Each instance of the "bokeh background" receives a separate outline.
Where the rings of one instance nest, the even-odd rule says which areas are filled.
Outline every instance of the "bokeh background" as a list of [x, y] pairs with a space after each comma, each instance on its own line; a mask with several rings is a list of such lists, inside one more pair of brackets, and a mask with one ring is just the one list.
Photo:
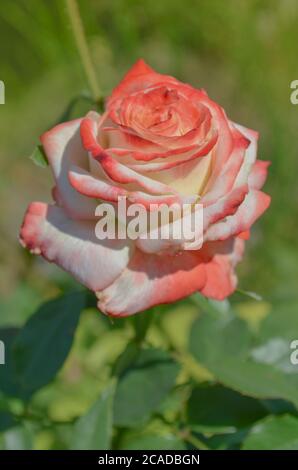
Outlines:
[[[210, 97], [222, 105], [231, 119], [260, 132], [259, 158], [273, 161], [265, 191], [272, 195], [272, 206], [253, 229], [245, 257], [238, 270], [240, 288], [258, 293], [264, 299], [258, 302], [235, 293], [231, 300], [236, 312], [244, 318], [263, 319], [274, 311], [281, 323], [298, 313], [298, 184], [298, 157], [297, 153], [298, 107], [290, 103], [290, 82], [298, 78], [297, 42], [298, 3], [294, 0], [227, 0], [161, 0], [85, 0], [78, 1], [99, 83], [106, 96], [136, 60], [141, 57], [160, 72], [172, 75], [197, 87], [205, 87]], [[6, 84], [6, 104], [0, 106], [0, 274], [0, 326], [8, 325], [21, 326], [42, 302], [75, 287], [73, 281], [56, 267], [28, 254], [18, 244], [18, 232], [26, 206], [32, 200], [49, 201], [51, 182], [49, 170], [36, 167], [29, 157], [38, 142], [38, 137], [58, 120], [74, 97], [89, 89], [76, 47], [64, 0], [2, 0], [0, 7], [0, 78]], [[70, 421], [85, 411], [95, 399], [109, 374], [112, 362], [123, 349], [130, 336], [130, 324], [112, 325], [91, 309], [82, 318], [71, 354], [55, 381], [36, 394], [34, 405], [54, 421]], [[68, 426], [59, 425], [41, 429], [34, 433], [25, 425], [3, 432], [0, 441], [3, 448], [64, 448]], [[178, 303], [165, 317], [165, 327], [177, 334], [180, 318], [192, 318], [194, 307]], [[151, 327], [151, 341], [155, 344], [167, 344], [157, 327]], [[88, 103], [81, 100], [73, 108], [73, 117], [88, 111]], [[298, 329], [293, 331], [293, 337], [298, 337]]]

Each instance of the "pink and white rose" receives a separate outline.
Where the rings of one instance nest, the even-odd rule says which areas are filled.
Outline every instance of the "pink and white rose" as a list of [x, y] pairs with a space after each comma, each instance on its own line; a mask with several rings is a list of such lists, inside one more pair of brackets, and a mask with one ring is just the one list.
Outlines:
[[[261, 190], [267, 175], [268, 162], [256, 160], [258, 133], [229, 120], [221, 107], [209, 98], [203, 89], [195, 89], [169, 76], [158, 74], [140, 59], [114, 90], [107, 102], [105, 112], [101, 115], [92, 111], [83, 118], [61, 124], [42, 135], [41, 141], [53, 173], [55, 184], [53, 191], [54, 203], [50, 205], [40, 202], [31, 203], [27, 210], [20, 234], [21, 243], [33, 253], [40, 254], [49, 261], [57, 264], [94, 292], [98, 298], [98, 306], [104, 313], [115, 316], [131, 315], [158, 304], [173, 302], [198, 291], [207, 297], [220, 300], [230, 295], [236, 287], [235, 265], [240, 261], [251, 226], [270, 205], [270, 197]], [[124, 196], [132, 203], [151, 204], [198, 201], [204, 206], [204, 244], [199, 250], [185, 250], [183, 243], [171, 247], [159, 240], [98, 240], [95, 235], [95, 210], [101, 200], [116, 205], [119, 196]]]

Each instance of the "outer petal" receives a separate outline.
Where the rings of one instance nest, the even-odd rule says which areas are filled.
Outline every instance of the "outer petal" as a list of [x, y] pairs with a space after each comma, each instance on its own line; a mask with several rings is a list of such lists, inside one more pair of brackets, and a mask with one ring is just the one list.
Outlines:
[[81, 221], [69, 219], [63, 210], [58, 207], [36, 202], [31, 204], [28, 209], [20, 233], [20, 242], [34, 254], [40, 254], [49, 261], [57, 264], [75, 277], [78, 281], [94, 291], [104, 289], [116, 279], [125, 268], [129, 261], [131, 248], [126, 240], [108, 240], [100, 241], [95, 236], [95, 226], [94, 221]]
[[269, 207], [271, 199], [269, 195], [257, 190], [251, 190], [248, 194], [236, 213], [228, 218], [224, 221], [212, 225], [207, 231], [205, 235], [205, 241], [224, 240], [249, 230], [252, 225], [265, 211]]
[[235, 181], [234, 186], [239, 186], [248, 181], [248, 177], [251, 171], [257, 156], [257, 145], [259, 133], [255, 131], [247, 128], [238, 124], [232, 123], [230, 121], [230, 125], [233, 125], [244, 137], [250, 141], [250, 143], [246, 151], [244, 160], [243, 164]]
[[244, 185], [234, 189], [229, 192], [224, 196], [220, 198], [214, 202], [204, 207], [204, 229], [205, 231], [213, 224], [225, 218], [234, 214], [243, 202], [247, 194], [248, 189], [248, 185]]
[[82, 219], [86, 219], [94, 217], [96, 202], [89, 199], [81, 195], [73, 189], [68, 180], [68, 171], [71, 164], [75, 164], [85, 168], [88, 164], [88, 157], [82, 146], [80, 136], [80, 127], [81, 119], [76, 120], [61, 124], [55, 127], [41, 136], [41, 140], [53, 172], [56, 184], [56, 195], [59, 195], [59, 202], [73, 218]]
[[[216, 178], [213, 178], [213, 184], [208, 183], [209, 191], [206, 191], [204, 196], [202, 202], [213, 201], [223, 196], [232, 189], [236, 179], [239, 172], [242, 167], [245, 157], [246, 150], [249, 144], [248, 140], [243, 137], [239, 132], [234, 131], [233, 134], [234, 143], [233, 144], [233, 149], [225, 165], [223, 165], [218, 174]], [[243, 185], [247, 183], [247, 181], [243, 181]], [[240, 184], [237, 186], [241, 186]]]
[[205, 283], [205, 268], [203, 263], [200, 263], [200, 257], [199, 252], [183, 252], [177, 256], [165, 255], [158, 255], [146, 254], [136, 250], [134, 255], [128, 266], [114, 283], [102, 292], [98, 294], [99, 301], [98, 306], [104, 313], [114, 316], [127, 316], [141, 311], [155, 305], [165, 303], [170, 303], [189, 295], [198, 290], [202, 289]]
[[210, 261], [206, 265], [206, 282], [201, 292], [204, 296], [218, 300], [222, 300], [231, 294], [232, 294], [236, 287], [237, 283], [237, 278], [234, 271], [234, 268], [241, 259], [244, 251], [244, 241], [238, 238], [227, 241], [220, 245], [219, 243], [209, 244], [205, 249], [211, 257]]
[[[201, 211], [202, 221], [201, 232], [197, 233], [197, 239], [196, 248], [194, 248], [195, 245], [183, 238], [178, 238], [170, 237], [170, 239], [164, 239], [160, 236], [156, 239], [152, 238], [142, 239], [144, 238], [139, 238], [136, 243], [139, 249], [140, 249], [146, 253], [152, 253], [156, 254], [163, 251], [172, 252], [189, 249], [193, 250], [201, 248], [200, 243], [204, 239], [203, 234], [208, 228], [211, 225], [235, 213], [244, 199], [247, 193], [247, 185], [244, 185], [240, 188], [236, 188], [226, 195], [215, 202], [206, 207], [199, 206], [198, 211]], [[187, 227], [187, 220], [189, 220], [189, 227], [193, 223], [194, 211], [184, 215], [184, 223]], [[172, 223], [166, 226], [170, 234], [173, 234]], [[183, 223], [183, 219], [179, 219], [182, 223]], [[161, 230], [159, 227], [159, 233]]]
[[[187, 250], [192, 251], [200, 249], [203, 243], [203, 208], [200, 204], [197, 206], [189, 205], [187, 209], [185, 206], [181, 212], [181, 206], [179, 211], [173, 211], [172, 221], [170, 223], [168, 218], [161, 224], [155, 220], [151, 223], [149, 231], [147, 233], [147, 238], [141, 236], [137, 239], [136, 244], [139, 249], [145, 253], [158, 254], [166, 253], [174, 256], [174, 255], [183, 250]], [[194, 226], [195, 221], [197, 230], [196, 234], [192, 231], [186, 234], [185, 230]]]
[[261, 189], [266, 181], [268, 172], [268, 168], [271, 163], [270, 161], [265, 161], [257, 160], [254, 164], [248, 178], [248, 182], [250, 187], [256, 189]]

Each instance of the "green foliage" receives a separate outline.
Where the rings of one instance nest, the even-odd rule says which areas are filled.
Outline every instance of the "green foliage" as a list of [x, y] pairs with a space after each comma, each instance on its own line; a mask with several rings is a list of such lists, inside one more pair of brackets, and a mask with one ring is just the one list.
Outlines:
[[287, 415], [280, 417], [269, 417], [253, 426], [245, 440], [242, 448], [248, 450], [254, 449], [255, 450], [298, 450], [298, 419]]
[[[223, 105], [230, 118], [260, 132], [259, 156], [273, 161], [266, 189], [273, 201], [269, 212], [253, 229], [246, 256], [239, 273], [241, 290], [232, 299], [232, 307], [226, 302], [208, 302], [198, 296], [174, 305], [158, 307], [132, 319], [115, 319], [113, 323], [96, 311], [94, 296], [71, 292], [76, 285], [66, 274], [17, 249], [16, 235], [27, 204], [32, 200], [47, 200], [51, 186], [42, 147], [36, 147], [31, 158], [40, 168], [33, 168], [24, 156], [30, 155], [41, 133], [60, 122], [82, 116], [91, 109], [102, 109], [103, 102], [92, 101], [78, 56], [63, 1], [20, 0], [16, 2], [2, 0], [0, 10], [0, 34], [1, 78], [6, 84], [6, 105], [0, 107], [1, 134], [0, 153], [1, 268], [4, 273], [0, 280], [0, 339], [5, 345], [5, 365], [0, 365], [0, 449], [62, 449], [66, 448], [119, 449], [172, 449], [195, 448], [232, 449], [297, 449], [298, 366], [290, 362], [290, 344], [298, 332], [297, 171], [297, 108], [289, 102], [289, 83], [297, 77], [297, 27], [298, 9], [294, 2], [246, 2], [214, 0], [191, 1], [165, 0], [161, 2], [125, 0], [78, 1], [100, 85], [106, 97], [135, 59], [142, 57], [158, 70], [205, 89], [211, 97]], [[255, 291], [249, 301], [241, 293]]]
[[42, 305], [38, 310], [28, 321], [14, 340], [12, 348], [13, 360], [15, 371], [15, 375], [21, 395], [29, 395], [48, 383], [54, 378], [64, 362], [72, 345], [74, 335], [79, 319], [80, 314], [85, 304], [85, 295], [82, 293], [74, 293], [48, 302]]
[[14, 396], [19, 396], [20, 392], [18, 385], [17, 378], [15, 372], [13, 352], [13, 347], [14, 341], [18, 335], [19, 331], [18, 328], [9, 327], [7, 328], [2, 328], [0, 332], [0, 340], [4, 342], [5, 348], [5, 365], [0, 368], [0, 391], [7, 395]]
[[217, 434], [231, 433], [235, 432], [239, 429], [247, 427], [263, 417], [267, 414], [265, 407], [258, 401], [235, 392], [220, 385], [207, 385], [194, 388], [189, 400], [187, 412], [189, 425], [194, 431], [206, 433]]
[[152, 412], [156, 410], [162, 401], [167, 395], [174, 385], [179, 371], [179, 367], [173, 360], [170, 355], [161, 350], [149, 348], [149, 349], [139, 350], [137, 357], [133, 361], [122, 373], [119, 378], [119, 382], [116, 390], [114, 410], [114, 422], [116, 426], [128, 427], [139, 426], [145, 423], [149, 418]]
[[[261, 399], [272, 398], [280, 398], [292, 402], [297, 408], [298, 404], [297, 388], [298, 384], [298, 376], [295, 367], [291, 365], [290, 358], [291, 352], [289, 338], [286, 337], [282, 327], [276, 333], [275, 341], [268, 347], [268, 343], [263, 344], [263, 338], [268, 327], [267, 321], [261, 329], [258, 337], [252, 334], [243, 320], [238, 319], [230, 310], [224, 313], [213, 310], [197, 320], [193, 326], [190, 341], [190, 349], [197, 360], [207, 367], [220, 383], [241, 393]], [[280, 344], [286, 347], [286, 361], [288, 367], [281, 369], [280, 364]], [[207, 340], [213, 336], [213, 343]], [[285, 351], [283, 346], [283, 355]]]
[[16, 425], [17, 423], [16, 419], [11, 415], [11, 413], [3, 411], [0, 411], [0, 432], [6, 431], [8, 429]]
[[34, 150], [30, 158], [36, 165], [41, 167], [42, 168], [46, 168], [48, 165], [48, 161], [45, 153], [42, 146], [40, 145], [38, 145]]
[[[163, 306], [162, 329], [159, 333], [158, 307], [141, 315], [139, 320], [127, 319], [111, 326], [93, 310], [85, 310], [89, 303], [89, 296], [82, 292], [74, 292], [48, 302], [39, 309], [22, 328], [1, 328], [0, 335], [8, 348], [6, 352], [7, 364], [0, 369], [2, 397], [0, 404], [0, 429], [3, 448], [21, 448], [42, 447], [80, 449], [182, 449], [189, 448], [232, 449], [297, 449], [297, 373], [294, 367], [285, 367], [286, 357], [284, 353], [281, 367], [279, 352], [281, 344], [288, 344], [288, 360], [290, 364], [290, 329], [275, 317], [279, 314], [274, 311], [261, 321], [257, 330], [236, 315], [229, 303], [210, 302], [197, 295], [193, 296], [193, 305], [186, 301], [180, 303], [186, 315], [193, 323], [189, 330], [189, 352], [200, 367], [204, 366], [210, 377], [204, 373], [201, 378], [185, 360], [184, 347], [176, 350], [156, 348], [169, 320], [175, 318]], [[57, 386], [77, 388], [80, 397], [88, 381], [94, 390], [86, 401], [67, 417], [67, 409], [71, 403], [69, 397], [63, 406], [63, 416], [51, 411], [49, 404], [53, 392]], [[109, 352], [100, 366], [100, 355], [90, 361], [88, 354], [98, 342], [104, 344], [116, 331], [123, 352], [112, 357]], [[80, 327], [77, 331], [74, 351], [69, 353], [80, 315]], [[148, 347], [143, 333], [140, 344], [140, 332], [145, 330], [153, 345]], [[73, 367], [79, 359], [83, 367], [79, 373]], [[102, 377], [101, 384], [93, 379], [94, 371]], [[84, 351], [84, 357], [78, 356], [75, 360], [75, 350]], [[274, 331], [274, 339], [268, 350], [268, 339]], [[60, 391], [55, 396], [60, 400]], [[78, 373], [78, 386], [75, 378]], [[194, 305], [197, 313], [193, 315]]]
[[111, 445], [112, 432], [113, 416], [112, 411], [114, 395], [114, 384], [111, 384], [102, 392], [100, 397], [87, 413], [80, 418], [75, 425], [71, 442], [71, 448], [81, 450], [109, 450]]

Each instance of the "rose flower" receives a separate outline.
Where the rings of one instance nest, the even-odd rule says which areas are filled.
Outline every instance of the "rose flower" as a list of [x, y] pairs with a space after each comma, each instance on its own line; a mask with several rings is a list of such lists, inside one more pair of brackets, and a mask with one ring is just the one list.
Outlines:
[[[114, 90], [107, 101], [104, 113], [100, 115], [93, 111], [85, 117], [61, 124], [42, 135], [41, 141], [54, 176], [53, 198], [55, 202], [51, 205], [40, 202], [31, 203], [26, 213], [20, 234], [21, 243], [31, 251], [58, 265], [95, 293], [98, 298], [98, 308], [107, 315], [118, 316], [131, 315], [158, 304], [173, 302], [197, 291], [207, 297], [220, 300], [230, 295], [236, 288], [235, 266], [240, 261], [251, 226], [269, 206], [271, 198], [260, 190], [266, 179], [268, 162], [256, 160], [258, 133], [229, 120], [221, 107], [209, 98], [203, 89], [195, 89], [169, 76], [158, 74], [140, 59]], [[184, 240], [116, 239], [99, 240], [95, 234], [95, 209], [101, 203], [117, 204], [120, 197], [126, 197], [128, 202], [142, 204], [150, 210], [150, 204], [180, 204], [198, 201], [203, 207], [203, 245], [198, 249], [189, 249]]]

